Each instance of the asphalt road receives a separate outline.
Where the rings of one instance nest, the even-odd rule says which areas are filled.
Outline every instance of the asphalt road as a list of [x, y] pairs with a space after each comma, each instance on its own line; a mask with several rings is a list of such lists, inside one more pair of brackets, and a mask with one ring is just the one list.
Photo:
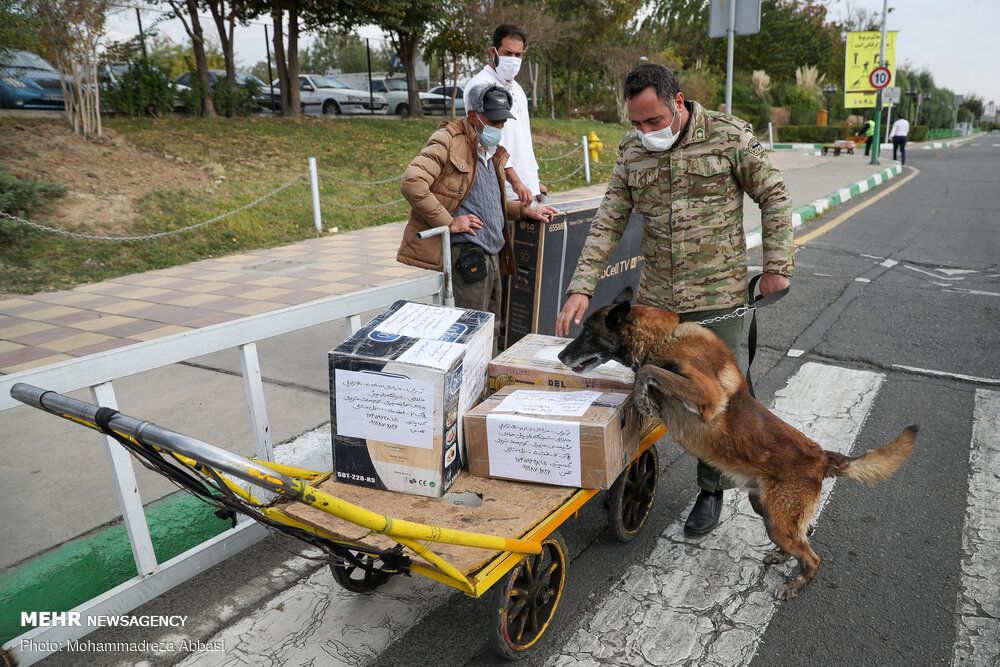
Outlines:
[[[816, 580], [793, 602], [774, 603], [770, 592], [793, 568], [761, 566], [766, 541], [758, 520], [739, 510], [739, 493], [729, 493], [722, 527], [698, 543], [686, 540], [678, 531], [696, 494], [694, 460], [666, 439], [658, 443], [662, 471], [653, 515], [636, 541], [624, 545], [610, 538], [601, 494], [560, 529], [571, 553], [566, 586], [553, 624], [521, 665], [861, 665], [1000, 664], [1000, 475], [1000, 366], [996, 330], [1000, 317], [1000, 251], [995, 213], [1000, 209], [1000, 134], [958, 148], [910, 153], [904, 174], [887, 185], [859, 197], [796, 231], [801, 240], [790, 295], [759, 313], [760, 345], [753, 372], [759, 400], [784, 415], [795, 405], [830, 424], [854, 426], [818, 438], [824, 446], [858, 454], [890, 440], [910, 423], [921, 427], [916, 451], [894, 477], [873, 488], [846, 479], [831, 483], [811, 541], [823, 561]], [[270, 539], [133, 611], [134, 615], [183, 612], [198, 620], [184, 629], [203, 642], [219, 640], [228, 647], [224, 654], [158, 655], [148, 664], [255, 665], [263, 655], [276, 665], [295, 654], [297, 664], [471, 667], [508, 664], [493, 652], [489, 598], [473, 599], [418, 577], [393, 581], [371, 597], [339, 592], [322, 563], [288, 555], [299, 546]], [[124, 632], [95, 631], [88, 640], [147, 640], [148, 628]], [[92, 664], [92, 654], [62, 654], [42, 664]], [[865, 386], [854, 403], [837, 397], [847, 379]], [[327, 607], [345, 610], [323, 621]], [[750, 264], [761, 266], [759, 248]], [[206, 367], [225, 365], [205, 358]]]

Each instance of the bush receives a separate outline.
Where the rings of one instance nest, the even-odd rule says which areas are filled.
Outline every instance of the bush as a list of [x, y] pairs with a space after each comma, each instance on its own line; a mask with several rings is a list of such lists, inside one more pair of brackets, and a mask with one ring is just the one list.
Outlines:
[[911, 126], [908, 136], [908, 141], [913, 142], [921, 142], [926, 140], [930, 128], [926, 125], [920, 125], [918, 126]]
[[776, 128], [777, 136], [776, 140], [781, 142], [798, 143], [832, 143], [843, 138], [843, 129], [837, 126], [803, 125], [785, 125]]
[[[64, 194], [67, 188], [63, 185], [37, 179], [22, 179], [12, 174], [6, 165], [0, 165], [0, 212], [21, 216], [33, 207], [43, 203], [47, 200], [58, 198]], [[25, 235], [31, 229], [21, 224], [0, 217], [0, 238], [11, 238]]]
[[[227, 78], [222, 77], [213, 85], [212, 96], [215, 109], [218, 114], [228, 116], [247, 116], [259, 109], [254, 99], [258, 92], [256, 84], [251, 83], [246, 87], [231, 87]], [[202, 106], [203, 90], [201, 83], [196, 71], [191, 71], [189, 89], [181, 91], [178, 96], [185, 109], [190, 113], [200, 115]]]
[[806, 125], [815, 124], [819, 107], [819, 103], [814, 96], [796, 86], [791, 86], [784, 91], [783, 106], [789, 109], [790, 113], [790, 120], [792, 125]]
[[173, 89], [167, 73], [157, 67], [140, 63], [131, 63], [116, 81], [105, 84], [102, 91], [104, 108], [130, 117], [147, 116], [158, 117], [173, 110]]

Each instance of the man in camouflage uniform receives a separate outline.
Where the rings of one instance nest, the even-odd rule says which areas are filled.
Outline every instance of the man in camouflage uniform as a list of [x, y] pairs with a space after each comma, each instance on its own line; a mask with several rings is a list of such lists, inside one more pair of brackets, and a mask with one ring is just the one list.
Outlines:
[[[624, 94], [635, 131], [625, 135], [620, 150], [603, 202], [595, 217], [567, 294], [569, 298], [557, 318], [556, 335], [567, 335], [571, 321], [580, 322], [589, 305], [597, 280], [618, 243], [633, 209], [644, 217], [642, 248], [645, 261], [638, 288], [638, 302], [680, 313], [682, 321], [698, 321], [729, 314], [746, 303], [748, 278], [742, 206], [745, 192], [762, 208], [763, 274], [759, 288], [764, 296], [787, 287], [793, 271], [792, 204], [786, 185], [745, 121], [726, 114], [706, 110], [696, 102], [685, 99], [674, 74], [662, 65], [645, 64], [635, 67], [625, 79]], [[723, 490], [733, 486], [718, 470], [699, 460], [697, 481], [701, 490], [684, 528], [689, 535], [703, 535], [715, 529], [721, 512]], [[738, 358], [742, 335], [742, 318], [736, 317], [709, 325]]]

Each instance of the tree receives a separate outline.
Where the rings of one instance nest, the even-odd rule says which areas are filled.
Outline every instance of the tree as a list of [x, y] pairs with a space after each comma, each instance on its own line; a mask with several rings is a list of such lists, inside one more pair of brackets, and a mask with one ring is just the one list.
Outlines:
[[0, 52], [4, 49], [17, 49], [26, 50], [37, 53], [42, 50], [40, 30], [40, 15], [35, 9], [35, 3], [30, 0], [0, 0]]
[[[299, 55], [300, 71], [323, 74], [329, 71], [338, 69], [342, 72], [359, 72], [368, 70], [368, 44], [355, 34], [333, 29], [321, 30], [312, 46], [304, 48]], [[385, 48], [376, 44], [371, 50], [372, 66], [373, 71], [388, 72], [391, 66], [391, 53]]]
[[[226, 0], [204, 0], [204, 4], [207, 5], [217, 29], [224, 59], [228, 89], [231, 93], [236, 90], [235, 66], [233, 36], [240, 0], [232, 0], [227, 4]], [[228, 105], [227, 115], [233, 115], [233, 105]]]
[[216, 113], [206, 57], [205, 38], [201, 22], [197, 0], [166, 0], [173, 11], [174, 16], [180, 19], [192, 43], [195, 59], [195, 64], [202, 96], [201, 114], [206, 117], [216, 117]]
[[48, 54], [52, 57], [59, 72], [64, 97], [67, 119], [74, 134], [102, 137], [100, 110], [100, 90], [98, 75], [97, 43], [103, 34], [108, 0], [39, 0], [37, 5], [41, 26], [41, 35]]

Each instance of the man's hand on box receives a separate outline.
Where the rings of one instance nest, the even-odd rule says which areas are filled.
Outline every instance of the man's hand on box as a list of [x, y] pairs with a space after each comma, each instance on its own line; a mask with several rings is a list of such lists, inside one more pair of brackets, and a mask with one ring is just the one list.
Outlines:
[[533, 206], [524, 209], [524, 217], [542, 222], [547, 222], [553, 220], [558, 211], [551, 206], [545, 205], [540, 206]]

